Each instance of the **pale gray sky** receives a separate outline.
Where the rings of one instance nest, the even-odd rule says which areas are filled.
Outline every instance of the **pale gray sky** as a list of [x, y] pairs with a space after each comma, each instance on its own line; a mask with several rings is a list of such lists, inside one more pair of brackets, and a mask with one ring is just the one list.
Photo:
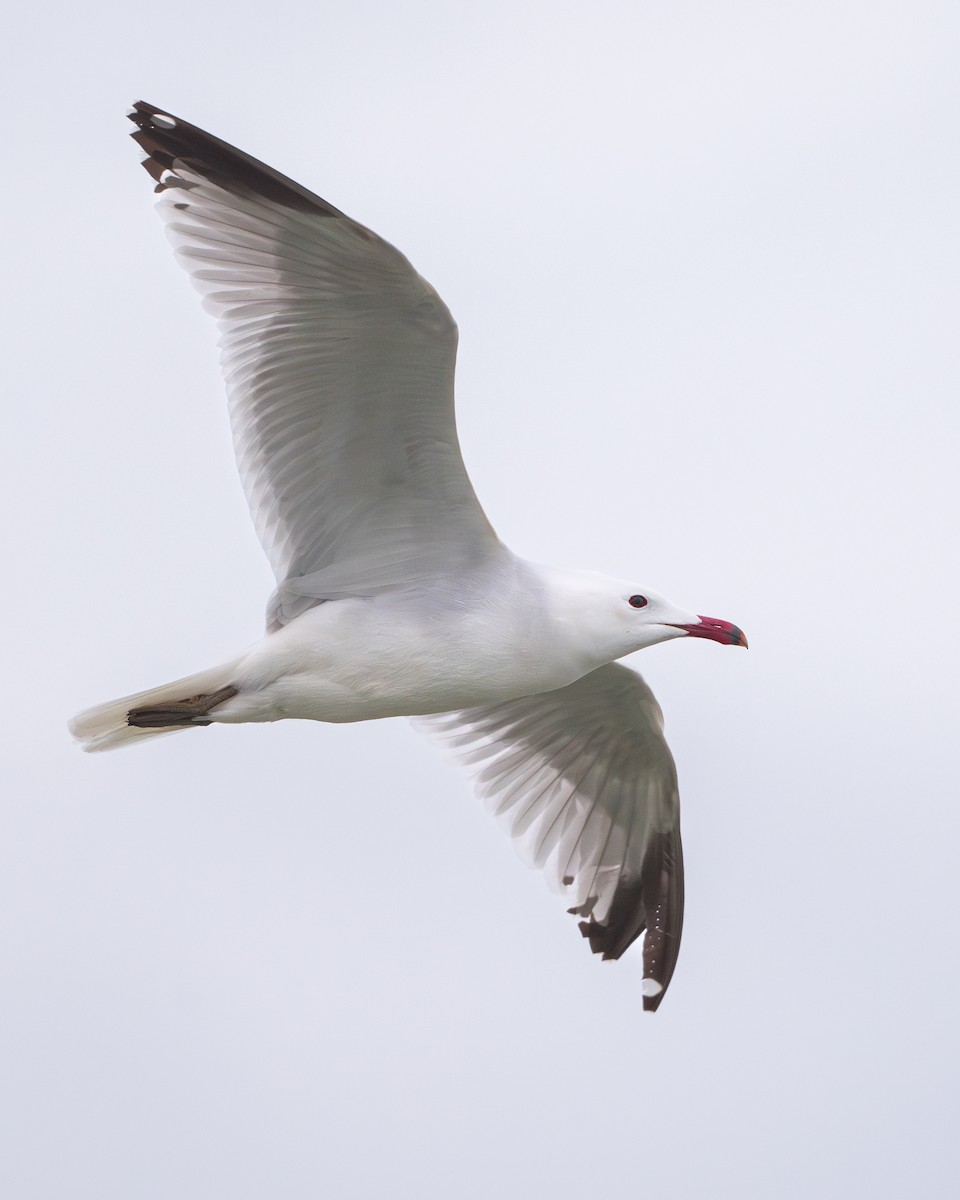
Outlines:
[[[0, 867], [0, 1191], [12, 1200], [118, 1200], [612, 1195], [726, 1198], [947, 1197], [957, 1189], [956, 620], [958, 153], [960, 9], [932, 2], [691, 3], [166, 3], [139, 9], [98, 1], [19, 15], [5, 73], [7, 597]], [[661, 700], [680, 772], [687, 874], [685, 941], [670, 993], [656, 1017], [641, 1014], [639, 954], [612, 965], [595, 961], [541, 878], [523, 868], [461, 774], [401, 721], [340, 728], [306, 724], [210, 729], [113, 755], [83, 757], [64, 729], [75, 709], [219, 662], [259, 636], [270, 581], [236, 478], [211, 324], [166, 244], [123, 112], [142, 96], [271, 162], [398, 245], [447, 300], [460, 325], [459, 421], [467, 466], [498, 533], [522, 555], [644, 579], [682, 605], [740, 623], [752, 641], [746, 654], [703, 643], [662, 645], [635, 659]]]

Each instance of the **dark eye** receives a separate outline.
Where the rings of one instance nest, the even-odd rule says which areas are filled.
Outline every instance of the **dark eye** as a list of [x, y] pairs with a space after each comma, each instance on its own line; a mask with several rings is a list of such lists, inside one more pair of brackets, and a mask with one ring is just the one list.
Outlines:
[[649, 603], [645, 596], [637, 594], [630, 597], [629, 600], [630, 605], [635, 608], [643, 608]]

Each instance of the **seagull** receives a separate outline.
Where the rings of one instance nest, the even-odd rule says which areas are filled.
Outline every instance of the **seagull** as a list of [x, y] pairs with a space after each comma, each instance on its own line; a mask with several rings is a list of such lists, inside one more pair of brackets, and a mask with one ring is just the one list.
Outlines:
[[397, 249], [298, 183], [196, 126], [142, 101], [128, 113], [177, 256], [219, 324], [221, 359], [239, 468], [256, 529], [276, 577], [263, 639], [232, 660], [178, 681], [85, 710], [69, 726], [86, 751], [102, 751], [190, 728], [296, 718], [335, 723], [405, 716], [448, 747], [474, 774], [477, 789], [532, 864], [545, 870], [594, 953], [616, 960], [643, 934], [643, 1008], [656, 1011], [673, 975], [680, 945], [684, 892], [677, 778], [658, 703], [639, 675], [616, 661], [656, 642], [693, 637], [746, 648], [746, 637], [734, 624], [684, 611], [643, 583], [518, 558], [500, 541], [479, 504], [462, 461], [453, 414], [457, 326], [440, 296]]

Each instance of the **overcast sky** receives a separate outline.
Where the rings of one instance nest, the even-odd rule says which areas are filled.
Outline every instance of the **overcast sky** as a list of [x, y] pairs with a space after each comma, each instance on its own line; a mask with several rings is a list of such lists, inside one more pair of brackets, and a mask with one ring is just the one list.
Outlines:
[[[95, 0], [85, 6], [27, 7], [5, 28], [5, 520], [7, 587], [0, 868], [0, 1191], [12, 1200], [604, 1196], [715, 1198], [947, 1197], [957, 1189], [957, 751], [958, 145], [960, 9], [930, 0], [532, 3], [167, 3], [139, 8]], [[82, 756], [64, 727], [76, 709], [220, 662], [257, 638], [271, 581], [236, 476], [211, 323], [166, 243], [124, 114], [137, 97], [162, 106], [267, 160], [397, 244], [446, 299], [459, 324], [458, 418], [467, 466], [498, 533], [521, 555], [638, 579], [687, 607], [743, 626], [749, 654], [691, 640], [650, 649], [635, 659], [661, 701], [680, 774], [688, 890], [683, 950], [669, 995], [655, 1017], [641, 1013], [639, 953], [611, 965], [595, 961], [541, 878], [524, 868], [459, 771], [401, 720], [338, 728], [305, 723], [206, 729], [112, 755]]]

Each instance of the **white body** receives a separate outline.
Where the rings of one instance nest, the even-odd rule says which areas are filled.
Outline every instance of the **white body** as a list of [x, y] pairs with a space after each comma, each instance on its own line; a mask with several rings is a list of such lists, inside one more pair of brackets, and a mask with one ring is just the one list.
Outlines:
[[[252, 647], [231, 669], [229, 680], [240, 692], [208, 715], [211, 720], [228, 723], [296, 718], [341, 722], [445, 712], [561, 688], [608, 662], [652, 642], [686, 635], [664, 622], [687, 623], [698, 619], [658, 598], [650, 600], [643, 625], [624, 600], [636, 587], [587, 572], [556, 571], [514, 559], [509, 570], [459, 580], [456, 587], [434, 588], [414, 597], [387, 594], [333, 601], [315, 606]], [[620, 627], [610, 619], [614, 611], [624, 610]]]

